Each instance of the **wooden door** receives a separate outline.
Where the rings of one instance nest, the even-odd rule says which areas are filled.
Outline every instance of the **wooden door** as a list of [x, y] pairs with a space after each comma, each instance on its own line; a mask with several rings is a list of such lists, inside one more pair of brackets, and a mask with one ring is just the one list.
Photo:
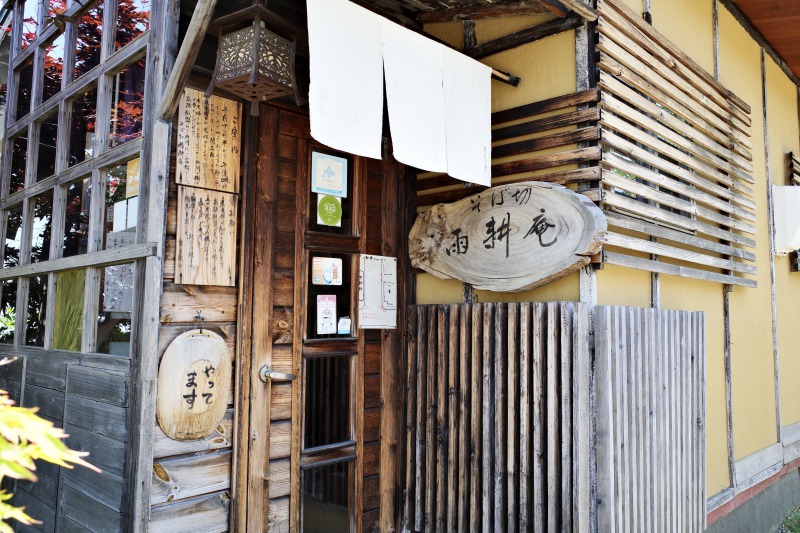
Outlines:
[[[244, 340], [238, 386], [236, 464], [234, 468], [233, 531], [373, 531], [390, 529], [396, 523], [394, 499], [397, 476], [400, 357], [398, 330], [360, 330], [357, 323], [358, 257], [365, 253], [398, 257], [398, 273], [405, 264], [399, 246], [402, 223], [400, 203], [401, 167], [390, 160], [373, 161], [328, 149], [310, 139], [307, 115], [273, 106], [262, 106], [257, 128], [252, 177], [246, 192], [244, 271], [240, 331]], [[342, 217], [340, 228], [318, 222], [316, 193], [311, 192], [312, 157], [334, 157], [347, 164], [347, 197], [341, 199]], [[317, 325], [317, 301], [322, 309], [335, 295], [335, 321], [346, 315], [353, 321], [349, 333], [327, 333]], [[314, 259], [332, 268], [342, 285], [317, 283], [312, 279]], [[260, 381], [259, 372], [266, 364], [274, 372], [298, 376], [295, 380]]]

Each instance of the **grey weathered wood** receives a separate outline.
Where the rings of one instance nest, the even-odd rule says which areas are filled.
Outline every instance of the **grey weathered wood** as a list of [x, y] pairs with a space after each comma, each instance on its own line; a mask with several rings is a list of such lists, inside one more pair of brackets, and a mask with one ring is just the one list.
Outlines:
[[516, 423], [521, 414], [520, 402], [521, 394], [519, 389], [520, 341], [520, 305], [515, 303], [509, 303], [507, 309], [507, 330], [505, 336], [506, 366], [506, 378], [505, 382], [507, 411], [505, 424], [506, 442], [506, 458], [503, 475], [505, 479], [506, 489], [506, 531], [512, 533], [518, 530], [520, 517], [520, 499], [516, 495], [517, 489], [520, 485], [519, 477], [521, 465], [519, 461], [520, 431], [520, 424]]
[[558, 361], [558, 322], [557, 303], [547, 303], [547, 324], [546, 337], [547, 341], [546, 358], [546, 427], [547, 509], [547, 531], [553, 533], [559, 529], [560, 517], [560, 492], [557, 482], [560, 472], [559, 442], [560, 434], [560, 414], [558, 396], [558, 378], [559, 374]]
[[227, 491], [195, 498], [184, 500], [160, 506], [154, 507], [151, 516], [150, 531], [154, 533], [195, 533], [199, 531], [206, 533], [222, 533], [228, 530], [228, 515], [230, 504], [230, 497]]
[[71, 449], [88, 452], [89, 456], [85, 459], [95, 466], [103, 470], [119, 476], [124, 475], [125, 455], [125, 444], [112, 438], [104, 436], [77, 426], [66, 423], [64, 429], [69, 436], [65, 441]]
[[494, 373], [492, 383], [494, 391], [494, 416], [493, 477], [492, 499], [493, 503], [493, 531], [506, 531], [507, 527], [505, 483], [507, 454], [506, 442], [508, 437], [506, 422], [507, 401], [508, 397], [507, 388], [506, 351], [507, 347], [508, 315], [508, 304], [497, 303], [494, 307], [494, 325], [492, 332], [494, 337], [492, 358], [494, 363]]
[[176, 111], [181, 93], [188, 79], [195, 60], [200, 50], [202, 41], [204, 38], [214, 12], [217, 0], [200, 0], [193, 11], [191, 19], [170, 75], [166, 83], [156, 116], [161, 120], [170, 121]]
[[212, 433], [206, 437], [199, 439], [188, 441], [180, 441], [172, 439], [166, 436], [159, 426], [155, 426], [154, 431], [153, 450], [154, 458], [160, 458], [178, 455], [191, 454], [226, 448], [230, 448], [233, 440], [233, 421], [234, 409], [228, 409], [224, 418]]
[[471, 421], [469, 431], [472, 452], [469, 461], [470, 472], [469, 513], [469, 530], [476, 532], [480, 530], [481, 520], [482, 478], [481, 473], [483, 444], [481, 425], [483, 421], [482, 415], [483, 397], [482, 385], [483, 371], [483, 336], [477, 333], [483, 322], [483, 305], [476, 304], [471, 306], [471, 366], [470, 383], [471, 387], [470, 408]]
[[487, 533], [494, 530], [493, 514], [493, 486], [495, 465], [493, 460], [495, 443], [493, 430], [495, 419], [494, 403], [495, 399], [493, 383], [493, 369], [492, 358], [494, 347], [494, 304], [484, 304], [481, 329], [482, 341], [482, 439], [483, 446], [482, 461], [482, 490], [481, 494], [482, 512], [482, 532]]
[[156, 504], [193, 497], [228, 489], [231, 481], [230, 474], [231, 450], [223, 450], [219, 452], [207, 454], [200, 457], [182, 457], [170, 459], [164, 459], [154, 463], [153, 470], [153, 479], [151, 493], [151, 503]]
[[124, 481], [122, 476], [105, 471], [96, 472], [87, 468], [74, 468], [72, 469], [62, 469], [61, 480], [63, 484], [70, 486], [84, 495], [91, 498], [116, 511], [121, 511]]
[[64, 423], [73, 424], [77, 426], [122, 442], [126, 442], [128, 438], [127, 417], [126, 409], [112, 405], [72, 395], [67, 395], [64, 411]]
[[741, 285], [747, 287], [756, 287], [756, 280], [748, 278], [729, 276], [708, 271], [686, 267], [634, 257], [619, 253], [613, 252], [604, 252], [604, 261], [610, 264], [669, 274], [734, 285]]
[[82, 526], [92, 531], [119, 531], [121, 527], [121, 515], [109, 507], [83, 494], [69, 486], [62, 485], [59, 495], [59, 512]]
[[532, 405], [533, 395], [531, 377], [533, 370], [532, 362], [534, 355], [532, 344], [533, 333], [532, 308], [531, 303], [524, 303], [520, 305], [519, 323], [519, 368], [517, 388], [519, 392], [519, 501], [519, 532], [527, 531], [532, 528], [532, 479], [533, 463], [531, 453], [533, 441], [532, 414]]
[[21, 276], [31, 276], [40, 275], [50, 272], [59, 272], [78, 268], [102, 265], [107, 266], [125, 263], [155, 255], [156, 243], [143, 243], [125, 247], [101, 251], [93, 253], [48, 261], [43, 261], [4, 269], [0, 269], [0, 280], [10, 279]]
[[533, 514], [533, 531], [544, 531], [547, 517], [546, 508], [547, 501], [546, 492], [547, 483], [546, 474], [546, 437], [547, 433], [545, 389], [547, 350], [547, 311], [546, 304], [536, 302], [533, 309], [533, 334], [532, 411], [533, 443], [532, 447], [533, 463], [533, 487], [532, 492]]
[[66, 393], [81, 396], [102, 402], [127, 408], [129, 393], [128, 374], [89, 367], [76, 365], [71, 365], [67, 368]]

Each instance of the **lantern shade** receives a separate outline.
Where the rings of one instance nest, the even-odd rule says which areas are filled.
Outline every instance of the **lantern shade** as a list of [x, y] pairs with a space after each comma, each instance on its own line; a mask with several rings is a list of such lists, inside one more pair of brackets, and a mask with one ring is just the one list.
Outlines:
[[217, 63], [212, 86], [216, 86], [245, 99], [255, 102], [264, 101], [295, 93], [296, 86], [294, 72], [295, 43], [266, 29], [261, 19], [257, 18], [252, 26], [220, 36]]

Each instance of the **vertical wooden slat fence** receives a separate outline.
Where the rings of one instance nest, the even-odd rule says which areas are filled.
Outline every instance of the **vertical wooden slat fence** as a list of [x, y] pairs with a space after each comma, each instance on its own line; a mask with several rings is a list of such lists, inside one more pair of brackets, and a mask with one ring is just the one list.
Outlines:
[[705, 475], [704, 404], [705, 350], [704, 315], [700, 313], [616, 307], [596, 307], [595, 312], [595, 363], [597, 470], [597, 531], [613, 533], [632, 531], [655, 532], [666, 531], [699, 532], [705, 530]]
[[406, 417], [407, 421], [403, 529], [407, 531], [582, 531], [590, 530], [590, 390], [592, 381], [589, 339], [589, 306], [575, 303], [518, 303], [510, 304], [472, 304], [441, 306], [412, 306], [409, 311]]

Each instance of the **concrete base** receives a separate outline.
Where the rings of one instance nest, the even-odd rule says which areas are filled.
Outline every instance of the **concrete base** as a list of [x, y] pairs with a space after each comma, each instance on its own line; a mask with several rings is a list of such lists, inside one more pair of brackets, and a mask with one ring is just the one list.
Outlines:
[[800, 472], [796, 469], [785, 475], [779, 480], [710, 525], [707, 530], [708, 533], [737, 533], [774, 532], [788, 515], [796, 508], [800, 507]]

